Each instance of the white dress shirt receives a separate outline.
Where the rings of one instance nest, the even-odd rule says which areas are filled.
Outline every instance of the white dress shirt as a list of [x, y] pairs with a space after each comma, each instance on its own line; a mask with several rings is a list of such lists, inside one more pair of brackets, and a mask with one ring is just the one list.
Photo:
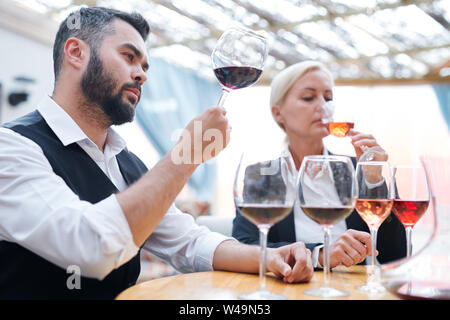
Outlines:
[[[296, 241], [300, 241], [306, 243], [323, 243], [324, 239], [324, 232], [322, 226], [307, 216], [300, 207], [298, 200], [296, 200], [294, 204], [294, 223], [295, 227]], [[327, 192], [327, 198], [340, 204], [339, 198], [334, 188], [330, 189], [320, 188], [320, 190], [304, 190], [304, 192], [317, 193], [319, 201], [323, 199], [323, 193]], [[347, 225], [345, 220], [342, 220], [331, 228], [331, 242], [336, 241], [347, 229]], [[313, 249], [312, 256], [312, 262], [314, 267], [320, 266], [318, 259], [319, 252], [323, 245], [318, 245]], [[296, 168], [291, 154], [288, 148], [286, 149], [283, 154], [291, 163], [292, 168]], [[322, 178], [325, 184], [328, 180], [333, 178], [323, 174]], [[323, 155], [329, 155], [328, 151], [324, 146], [323, 151]], [[298, 172], [296, 169], [295, 175], [296, 173], [295, 181], [297, 181]]]
[[[80, 199], [53, 170], [42, 150], [35, 142], [7, 128], [0, 128], [0, 239], [16, 243], [64, 269], [71, 265], [78, 265], [83, 276], [101, 279], [136, 255], [139, 249], [135, 244], [129, 226], [122, 210], [114, 194], [95, 204]], [[172, 205], [162, 220], [144, 244], [144, 248], [167, 261], [180, 272], [190, 272], [212, 270], [212, 262], [215, 249], [223, 241], [231, 238], [209, 231], [206, 227], [197, 225], [192, 216], [183, 213]], [[64, 145], [76, 143], [90, 156], [110, 179], [120, 192], [128, 188], [121, 173], [115, 156], [127, 146], [124, 141], [112, 128], [108, 129], [104, 153], [90, 140], [67, 113], [49, 97], [45, 97], [39, 105], [38, 110], [47, 123]]]

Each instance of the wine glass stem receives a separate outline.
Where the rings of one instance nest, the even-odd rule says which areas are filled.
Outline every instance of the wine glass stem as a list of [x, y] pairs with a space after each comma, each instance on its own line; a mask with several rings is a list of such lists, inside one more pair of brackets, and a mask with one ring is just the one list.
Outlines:
[[376, 251], [377, 235], [378, 229], [374, 227], [372, 227], [371, 229], [370, 227], [371, 239], [371, 245], [372, 243], [371, 252], [371, 256], [372, 260], [371, 265], [371, 275], [369, 278], [369, 282], [377, 282], [377, 280], [375, 278], [376, 272], [375, 267], [376, 269]]
[[266, 289], [266, 257], [267, 237], [269, 229], [270, 228], [264, 227], [259, 227], [260, 239], [260, 251], [259, 272], [259, 290], [261, 291], [265, 291]]
[[328, 287], [330, 283], [330, 247], [331, 231], [331, 227], [329, 226], [325, 226], [323, 227], [324, 231], [324, 250], [323, 254], [324, 270], [323, 268], [324, 274], [324, 286]]
[[406, 233], [407, 247], [407, 258], [409, 258], [411, 256], [412, 252], [412, 227], [406, 227], [405, 229]]
[[222, 91], [218, 104], [218, 107], [224, 108], [223, 106], [227, 96], [228, 96], [229, 92], [228, 90], [223, 88]]

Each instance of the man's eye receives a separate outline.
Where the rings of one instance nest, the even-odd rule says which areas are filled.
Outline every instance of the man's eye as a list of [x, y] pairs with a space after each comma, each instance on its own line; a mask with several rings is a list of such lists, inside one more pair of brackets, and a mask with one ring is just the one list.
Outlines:
[[126, 53], [128, 54], [125, 54], [130, 61], [132, 61], [134, 57], [132, 54]]
[[325, 98], [325, 102], [326, 100], [328, 102], [333, 100], [333, 98]]
[[313, 97], [303, 97], [302, 100], [307, 101], [312, 101], [313, 99]]

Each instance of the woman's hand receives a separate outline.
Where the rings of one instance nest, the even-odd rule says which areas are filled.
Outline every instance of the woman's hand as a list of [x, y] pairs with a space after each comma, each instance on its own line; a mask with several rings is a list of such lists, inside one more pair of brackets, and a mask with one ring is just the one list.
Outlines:
[[[371, 256], [371, 238], [370, 234], [366, 232], [349, 229], [338, 239], [330, 245], [330, 268], [335, 267], [341, 263], [347, 267], [363, 262], [367, 255]], [[323, 248], [319, 251], [318, 261], [322, 266], [324, 265], [323, 258]]]
[[368, 148], [372, 148], [371, 151], [374, 155], [373, 161], [388, 161], [388, 155], [385, 150], [381, 147], [373, 136], [369, 134], [365, 134], [351, 129], [347, 135], [351, 138], [351, 142], [355, 149], [357, 161], [359, 161], [361, 156]]

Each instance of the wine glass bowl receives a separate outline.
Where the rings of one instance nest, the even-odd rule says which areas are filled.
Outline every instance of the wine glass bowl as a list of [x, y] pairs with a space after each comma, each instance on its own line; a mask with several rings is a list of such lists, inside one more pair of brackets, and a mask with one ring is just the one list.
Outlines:
[[349, 295], [349, 292], [336, 289], [330, 286], [330, 257], [329, 250], [332, 226], [341, 221], [351, 214], [354, 208], [357, 192], [354, 169], [352, 164], [350, 158], [342, 156], [316, 156], [304, 156], [298, 177], [298, 198], [299, 204], [304, 213], [323, 227], [324, 235], [324, 250], [323, 254], [324, 264], [324, 284], [319, 288], [305, 291], [305, 294], [320, 297], [337, 297]]
[[224, 32], [217, 42], [211, 56], [212, 65], [215, 75], [222, 87], [222, 94], [218, 104], [219, 106], [223, 106], [226, 95], [232, 90], [244, 88], [250, 86], [256, 82], [261, 75], [268, 53], [268, 46], [267, 39], [261, 35], [249, 29], [241, 27], [232, 27]]
[[335, 119], [334, 111], [336, 109], [334, 101], [328, 101], [321, 106], [322, 119], [322, 123], [326, 125], [328, 130], [330, 134], [336, 137], [346, 137], [349, 131], [354, 128], [354, 122], [350, 121], [346, 121], [347, 119]]
[[[321, 106], [322, 119], [322, 123], [327, 126], [328, 133], [334, 136], [340, 138], [347, 137], [350, 130], [354, 128], [355, 124], [351, 115], [341, 116], [336, 116], [335, 114], [336, 106], [334, 101], [328, 101]], [[364, 145], [360, 147], [362, 152], [363, 152], [358, 161], [365, 162], [374, 160], [376, 155], [377, 147], [373, 147], [371, 148]]]
[[337, 137], [343, 137], [347, 136], [348, 132], [355, 127], [353, 122], [330, 122], [328, 123], [327, 124], [327, 128], [330, 134]]
[[407, 257], [410, 257], [412, 253], [412, 229], [418, 221], [424, 214], [428, 207], [430, 199], [430, 194], [425, 169], [421, 166], [403, 166], [395, 165], [393, 171], [393, 180], [396, 192], [394, 201], [393, 210], [399, 220], [405, 228], [407, 239]]
[[355, 208], [361, 217], [368, 225], [371, 235], [371, 248], [372, 246], [371, 257], [372, 262], [369, 271], [369, 278], [367, 283], [356, 288], [359, 290], [369, 294], [379, 294], [385, 292], [385, 288], [380, 283], [379, 275], [380, 275], [376, 260], [376, 253], [377, 233], [380, 226], [389, 215], [393, 206], [394, 200], [390, 166], [388, 162], [380, 161], [369, 161], [367, 162], [358, 162], [356, 169], [356, 179], [358, 183], [358, 198], [356, 202]]
[[[421, 229], [423, 240], [422, 246], [417, 248], [410, 257], [394, 261], [383, 266], [382, 279], [386, 288], [393, 293], [403, 299], [450, 300], [450, 253], [448, 249], [450, 245], [450, 199], [449, 195], [450, 185], [450, 150], [449, 145], [444, 145], [439, 155], [424, 155], [420, 157], [427, 179], [427, 184], [430, 194], [430, 205], [428, 210], [422, 218]], [[399, 195], [406, 197], [400, 190]], [[411, 179], [414, 175], [407, 174]], [[418, 194], [417, 199], [423, 198]], [[415, 192], [421, 193], [420, 189]], [[396, 177], [396, 184], [399, 184]], [[407, 180], [406, 184], [411, 183]]]
[[269, 292], [266, 288], [265, 280], [266, 266], [266, 257], [267, 235], [271, 226], [285, 218], [292, 210], [296, 198], [295, 177], [295, 169], [292, 165], [287, 156], [279, 155], [271, 152], [261, 155], [261, 151], [247, 151], [241, 158], [236, 174], [234, 186], [234, 201], [239, 213], [252, 223], [259, 229], [260, 243], [260, 282], [258, 291], [243, 294], [238, 297], [241, 299], [261, 299], [265, 300], [270, 299], [277, 300], [286, 299], [285, 296]]

